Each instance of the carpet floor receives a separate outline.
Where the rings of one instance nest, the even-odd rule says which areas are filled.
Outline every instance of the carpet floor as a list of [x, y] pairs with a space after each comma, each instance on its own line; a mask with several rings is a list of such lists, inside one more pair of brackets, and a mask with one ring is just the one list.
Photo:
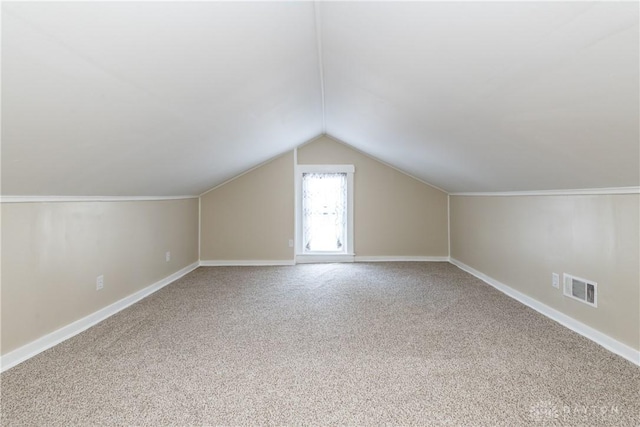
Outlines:
[[448, 263], [364, 263], [352, 264], [299, 265], [290, 267], [202, 267], [140, 302], [67, 341], [1, 374], [1, 425], [403, 425], [601, 425], [640, 426], [640, 368], [515, 301]]

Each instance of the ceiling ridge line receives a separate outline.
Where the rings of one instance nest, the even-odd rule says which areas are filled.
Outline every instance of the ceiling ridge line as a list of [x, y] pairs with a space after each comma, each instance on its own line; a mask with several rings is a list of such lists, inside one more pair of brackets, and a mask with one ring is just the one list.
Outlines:
[[322, 32], [320, 4], [320, 0], [315, 0], [314, 3], [315, 30], [318, 61], [318, 67], [320, 84], [322, 116], [322, 134], [326, 134], [326, 123], [325, 100], [324, 68], [323, 61], [322, 36]]

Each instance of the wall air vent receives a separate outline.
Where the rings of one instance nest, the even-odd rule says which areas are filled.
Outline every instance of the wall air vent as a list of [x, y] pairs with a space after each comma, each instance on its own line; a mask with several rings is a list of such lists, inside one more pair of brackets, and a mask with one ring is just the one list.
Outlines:
[[577, 300], [597, 308], [597, 283], [564, 273], [563, 276], [564, 285], [563, 290], [564, 295]]

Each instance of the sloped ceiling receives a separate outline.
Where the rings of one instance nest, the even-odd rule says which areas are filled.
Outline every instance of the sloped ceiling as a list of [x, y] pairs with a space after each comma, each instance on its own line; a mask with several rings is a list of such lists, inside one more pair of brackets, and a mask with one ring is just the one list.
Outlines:
[[3, 194], [32, 195], [197, 195], [210, 187], [321, 133], [322, 113], [313, 3], [133, 2], [3, 3], [2, 27], [2, 184]]
[[2, 3], [2, 194], [7, 195], [181, 195], [200, 193], [253, 166], [325, 132], [419, 178], [452, 192], [566, 189], [640, 186], [639, 3], [527, 2], [368, 2], [154, 3], [144, 2]]
[[329, 3], [322, 7], [326, 100], [327, 132], [424, 180], [449, 191], [503, 191], [638, 186], [640, 178], [639, 123], [639, 56], [638, 3], [526, 2], [453, 2], [445, 3]]

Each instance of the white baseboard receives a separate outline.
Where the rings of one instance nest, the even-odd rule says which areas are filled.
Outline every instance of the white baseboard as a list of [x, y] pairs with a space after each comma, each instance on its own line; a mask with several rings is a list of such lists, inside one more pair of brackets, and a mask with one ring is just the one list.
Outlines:
[[317, 263], [350, 263], [354, 262], [354, 255], [342, 254], [338, 254], [334, 255], [296, 255], [296, 264]]
[[3, 372], [66, 340], [80, 333], [146, 297], [187, 274], [197, 268], [200, 265], [196, 262], [145, 288], [91, 314], [25, 345], [8, 353], [0, 358], [0, 371]]
[[449, 257], [447, 256], [355, 256], [355, 262], [449, 262]]
[[542, 303], [498, 281], [463, 263], [455, 258], [451, 258], [450, 262], [465, 271], [469, 273], [509, 296], [553, 320], [600, 345], [610, 351], [622, 357], [639, 366], [640, 366], [640, 351], [626, 345], [595, 329], [580, 322], [565, 314]]
[[364, 256], [342, 255], [298, 255], [295, 260], [201, 260], [199, 265], [204, 267], [211, 266], [288, 266], [298, 264], [312, 263], [363, 262], [449, 262], [449, 256]]
[[199, 264], [201, 266], [209, 267], [214, 266], [286, 266], [295, 265], [295, 260], [201, 260]]

